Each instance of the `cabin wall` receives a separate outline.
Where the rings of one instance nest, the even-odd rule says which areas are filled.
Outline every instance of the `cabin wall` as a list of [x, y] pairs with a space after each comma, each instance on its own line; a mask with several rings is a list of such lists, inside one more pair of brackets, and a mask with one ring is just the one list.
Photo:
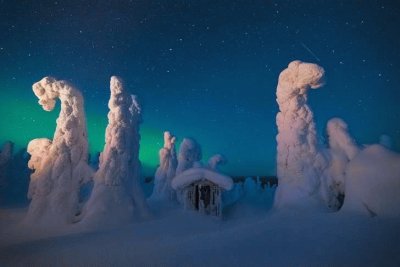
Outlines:
[[183, 194], [184, 198], [183, 204], [185, 209], [193, 210], [197, 210], [203, 214], [217, 216], [222, 216], [222, 200], [221, 195], [222, 191], [220, 187], [217, 185], [208, 181], [200, 181], [192, 184], [186, 187]]

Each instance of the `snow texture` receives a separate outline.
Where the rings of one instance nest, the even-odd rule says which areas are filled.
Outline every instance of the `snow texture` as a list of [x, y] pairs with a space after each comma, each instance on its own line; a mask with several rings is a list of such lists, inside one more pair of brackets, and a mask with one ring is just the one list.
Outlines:
[[200, 161], [202, 157], [201, 147], [200, 146], [194, 139], [188, 138], [184, 138], [180, 146], [178, 158], [178, 165], [176, 171], [176, 175], [177, 175], [188, 169], [194, 167], [195, 163]]
[[113, 76], [110, 82], [111, 95], [108, 104], [109, 109], [108, 118], [109, 123], [106, 129], [104, 149], [100, 156], [99, 170], [94, 174], [94, 185], [92, 193], [84, 209], [83, 218], [84, 222], [99, 224], [106, 224], [123, 223], [132, 220], [136, 214], [139, 216], [146, 216], [148, 211], [142, 190], [139, 181], [140, 177], [139, 144], [140, 137], [139, 132], [139, 125], [141, 121], [141, 111], [135, 97], [128, 94], [125, 90], [121, 80], [117, 77]]
[[92, 172], [87, 163], [88, 155], [88, 149], [86, 123], [83, 105], [83, 99], [81, 93], [76, 89], [64, 81], [59, 81], [47, 76], [33, 85], [33, 90], [35, 94], [39, 99], [39, 104], [47, 111], [51, 111], [55, 106], [58, 97], [61, 103], [61, 110], [57, 122], [57, 126], [54, 135], [53, 140], [43, 138], [32, 140], [28, 145], [28, 153], [32, 156], [28, 164], [30, 168], [34, 170], [31, 176], [28, 195], [32, 200], [25, 221], [26, 223], [35, 224], [47, 223], [66, 224], [74, 222], [79, 211], [78, 198], [79, 189], [82, 183], [90, 179]]
[[400, 154], [390, 151], [383, 146], [377, 144], [369, 146], [356, 155], [354, 159], [350, 161], [345, 171], [346, 172], [345, 195], [344, 204], [342, 210], [346, 212], [364, 213], [373, 216], [387, 216], [400, 217]]
[[289, 64], [288, 68], [280, 73], [277, 89], [277, 100], [280, 110], [276, 118], [278, 128], [277, 143], [277, 175], [279, 179], [279, 185], [276, 192], [274, 206], [278, 208], [289, 205], [295, 205], [320, 206], [321, 202], [320, 190], [322, 173], [328, 164], [326, 159], [322, 153], [319, 153], [321, 149], [317, 141], [315, 125], [313, 118], [313, 114], [307, 103], [307, 93], [309, 89], [316, 89], [321, 87], [324, 83], [324, 72], [323, 68], [315, 64], [294, 61]]
[[218, 185], [222, 188], [226, 190], [231, 190], [233, 186], [233, 181], [230, 177], [205, 168], [191, 168], [176, 176], [172, 181], [172, 187], [176, 190], [180, 190], [193, 183], [197, 181], [203, 180], [205, 179], [210, 181]]
[[176, 171], [177, 165], [177, 160], [175, 146], [175, 142], [176, 138], [169, 132], [167, 130], [164, 134], [164, 147], [160, 149], [159, 154], [160, 162], [160, 166], [157, 168], [154, 179], [154, 187], [153, 192], [151, 198], [154, 199], [173, 200], [176, 198], [175, 191], [171, 188], [171, 183]]

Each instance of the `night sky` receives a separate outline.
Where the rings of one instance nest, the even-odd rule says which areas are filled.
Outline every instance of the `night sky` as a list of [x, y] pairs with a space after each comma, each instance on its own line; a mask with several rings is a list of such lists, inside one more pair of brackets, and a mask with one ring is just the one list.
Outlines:
[[51, 112], [42, 111], [30, 86], [46, 75], [69, 81], [82, 91], [85, 101], [91, 152], [102, 151], [107, 120], [110, 76], [115, 74], [123, 78], [129, 91], [139, 97], [143, 110], [142, 138], [140, 155], [146, 175], [152, 175], [158, 162], [158, 151], [162, 145], [162, 131], [169, 130], [177, 136], [179, 144], [183, 137], [193, 137], [202, 145], [204, 161], [215, 152], [225, 154], [229, 162], [224, 170], [230, 175], [269, 175], [275, 173], [276, 131], [275, 117], [278, 110], [275, 98], [278, 75], [290, 61], [297, 59], [318, 64], [325, 67], [327, 84], [320, 90], [310, 91], [309, 104], [314, 112], [319, 134], [323, 137], [327, 120], [338, 115], [348, 123], [353, 136], [360, 144], [377, 143], [382, 133], [392, 136], [397, 152], [400, 147], [400, 26], [400, 5], [393, 1], [333, 1], [294, 0], [282, 1], [204, 1], [200, 0], [174, 1], [70, 1], [0, 1], [0, 141], [12, 140], [18, 148], [25, 147], [31, 138], [52, 137], [59, 108]]

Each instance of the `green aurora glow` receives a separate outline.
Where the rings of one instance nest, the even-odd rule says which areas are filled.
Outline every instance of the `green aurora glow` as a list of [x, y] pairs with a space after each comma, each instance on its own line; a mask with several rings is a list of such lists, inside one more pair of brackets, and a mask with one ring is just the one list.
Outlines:
[[[0, 101], [0, 115], [3, 119], [0, 128], [0, 140], [11, 140], [15, 145], [15, 151], [26, 148], [30, 140], [37, 138], [47, 138], [52, 139], [56, 126], [56, 120], [60, 111], [59, 103], [54, 110], [50, 112], [44, 111], [38, 103], [31, 90], [2, 90]], [[158, 163], [158, 151], [163, 143], [163, 135], [161, 130], [153, 129], [146, 127], [141, 127], [140, 159], [143, 167], [143, 173], [146, 175], [152, 175]], [[107, 113], [101, 115], [90, 112], [86, 112], [90, 152], [94, 155], [98, 152], [102, 151], [105, 143], [105, 131], [107, 124]], [[30, 93], [31, 97], [21, 95], [21, 91], [26, 94]]]

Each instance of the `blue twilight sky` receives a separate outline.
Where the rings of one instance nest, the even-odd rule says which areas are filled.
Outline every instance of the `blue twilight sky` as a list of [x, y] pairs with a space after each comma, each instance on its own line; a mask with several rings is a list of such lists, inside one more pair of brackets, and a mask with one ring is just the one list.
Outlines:
[[339, 116], [348, 122], [352, 135], [361, 144], [378, 142], [380, 134], [392, 136], [396, 151], [400, 149], [400, 52], [400, 4], [395, 1], [337, 1], [331, 0], [243, 1], [193, 0], [169, 1], [108, 1], [104, 0], [82, 1], [12, 1], [0, 0], [0, 117], [0, 141], [11, 140], [21, 149], [33, 138], [52, 136], [58, 111], [49, 113], [42, 110], [31, 90], [31, 84], [49, 75], [70, 81], [83, 92], [88, 123], [91, 152], [101, 151], [104, 143], [110, 75], [118, 75], [124, 79], [130, 92], [138, 95], [143, 108], [142, 140], [140, 153], [146, 175], [151, 175], [158, 162], [158, 150], [162, 144], [162, 131], [169, 130], [177, 136], [179, 144], [184, 136], [194, 137], [202, 146], [205, 161], [211, 155], [218, 152], [226, 155], [229, 161], [224, 171], [232, 175], [266, 175], [275, 173], [276, 132], [275, 117], [277, 110], [275, 91], [279, 73], [294, 59], [318, 63], [326, 69], [327, 85], [320, 90], [310, 92], [309, 103], [314, 112], [319, 134], [323, 137], [326, 123], [329, 118]]

